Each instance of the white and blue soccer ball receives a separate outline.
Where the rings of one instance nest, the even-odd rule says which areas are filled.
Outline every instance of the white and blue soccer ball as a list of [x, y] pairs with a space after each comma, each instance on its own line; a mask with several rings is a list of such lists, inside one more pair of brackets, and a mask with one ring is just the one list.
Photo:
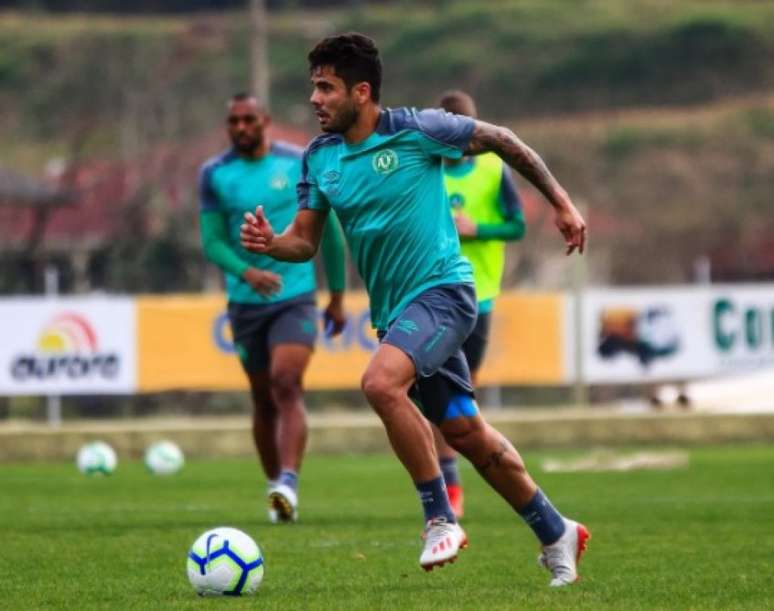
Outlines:
[[79, 449], [76, 459], [76, 463], [79, 470], [83, 473], [89, 475], [109, 475], [113, 473], [117, 466], [117, 457], [115, 452], [111, 446], [104, 442], [100, 441], [95, 441], [86, 444]]
[[236, 596], [254, 593], [261, 583], [264, 575], [264, 560], [260, 549], [254, 540], [247, 534], [237, 529], [229, 527], [218, 527], [202, 534], [193, 544], [188, 554], [187, 569], [189, 581], [200, 596], [211, 595], [225, 595]]
[[152, 473], [156, 475], [170, 475], [176, 473], [181, 470], [185, 462], [183, 453], [179, 446], [173, 442], [168, 440], [163, 440], [151, 444], [146, 450], [144, 456], [144, 463], [147, 469]]

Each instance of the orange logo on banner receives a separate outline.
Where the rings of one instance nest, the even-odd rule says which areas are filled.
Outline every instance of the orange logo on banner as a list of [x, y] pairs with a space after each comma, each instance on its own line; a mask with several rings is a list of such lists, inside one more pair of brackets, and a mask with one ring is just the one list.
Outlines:
[[[139, 392], [149, 392], [174, 389], [223, 390], [242, 390], [247, 388], [247, 382], [235, 353], [222, 296], [192, 295], [171, 297], [142, 297], [137, 299], [138, 367]], [[481, 376], [481, 384], [527, 384], [560, 383], [562, 376], [560, 334], [561, 298], [556, 295], [515, 295], [504, 295], [497, 300], [487, 354]], [[307, 389], [355, 389], [360, 387], [360, 379], [378, 343], [375, 332], [370, 325], [367, 296], [361, 292], [346, 294], [345, 301], [349, 322], [343, 334], [335, 338], [327, 338], [320, 332], [317, 346], [305, 379]], [[317, 301], [324, 304], [326, 297], [321, 296]]]

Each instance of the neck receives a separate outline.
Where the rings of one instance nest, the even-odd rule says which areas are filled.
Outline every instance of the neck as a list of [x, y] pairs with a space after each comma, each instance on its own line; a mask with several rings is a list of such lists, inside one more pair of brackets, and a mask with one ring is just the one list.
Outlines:
[[271, 142], [267, 136], [264, 136], [260, 144], [256, 148], [249, 152], [238, 150], [240, 149], [235, 149], [240, 157], [251, 160], [257, 160], [263, 158], [269, 153]]
[[374, 132], [378, 123], [381, 110], [380, 105], [371, 102], [359, 113], [357, 121], [343, 134], [345, 141], [349, 144], [357, 144], [363, 141]]
[[444, 165], [453, 167], [461, 164], [468, 161], [468, 157], [462, 157], [458, 159], [444, 158], [443, 163], [444, 161]]

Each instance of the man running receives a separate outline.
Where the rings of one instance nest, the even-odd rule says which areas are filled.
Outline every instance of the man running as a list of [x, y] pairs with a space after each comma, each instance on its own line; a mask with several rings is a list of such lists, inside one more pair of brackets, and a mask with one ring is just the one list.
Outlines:
[[443, 181], [443, 158], [494, 152], [533, 183], [554, 207], [556, 224], [565, 239], [568, 254], [585, 249], [586, 223], [538, 155], [506, 128], [437, 110], [384, 109], [380, 106], [381, 66], [378, 51], [371, 38], [352, 33], [324, 38], [308, 55], [313, 91], [310, 99], [324, 133], [313, 140], [305, 151], [299, 191], [299, 213], [285, 232], [276, 235], [262, 207], [245, 217], [240, 240], [246, 249], [288, 261], [306, 261], [316, 252], [330, 208], [336, 212], [369, 295], [372, 319], [381, 341], [362, 378], [363, 393], [384, 424], [391, 445], [412, 478], [425, 513], [424, 545], [419, 562], [426, 571], [454, 560], [468, 541], [451, 510], [427, 419], [438, 425], [448, 443], [472, 462], [484, 479], [525, 519], [543, 545], [541, 560], [552, 575], [551, 586], [563, 586], [577, 579], [577, 561], [589, 536], [585, 527], [560, 515], [529, 475], [519, 454], [501, 434], [484, 421], [475, 404], [470, 376], [461, 346], [474, 327], [477, 311], [471, 266], [462, 256]]
[[[278, 226], [284, 228], [292, 222], [297, 209], [295, 186], [301, 174], [301, 149], [290, 144], [271, 141], [266, 131], [270, 118], [251, 95], [237, 94], [228, 103], [227, 130], [233, 147], [203, 164], [200, 176], [200, 225], [205, 256], [225, 272], [229, 316], [236, 348], [250, 385], [254, 407], [252, 433], [268, 485], [269, 518], [273, 522], [292, 522], [297, 519], [298, 477], [307, 440], [307, 430], [302, 381], [314, 347], [318, 325], [315, 298], [316, 283], [313, 263], [285, 263], [264, 255], [251, 254], [239, 246], [239, 231], [244, 213], [261, 203]], [[345, 282], [344, 252], [343, 241], [335, 218], [332, 214], [323, 231], [323, 254], [331, 297], [325, 312], [327, 327], [331, 333], [340, 333], [344, 323], [342, 298]]]

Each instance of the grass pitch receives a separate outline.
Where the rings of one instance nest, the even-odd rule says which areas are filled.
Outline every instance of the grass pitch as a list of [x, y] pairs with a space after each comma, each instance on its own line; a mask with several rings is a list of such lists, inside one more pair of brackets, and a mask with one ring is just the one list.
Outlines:
[[[395, 609], [764, 609], [774, 605], [774, 448], [757, 446], [692, 449], [688, 468], [620, 473], [544, 473], [540, 466], [544, 457], [568, 457], [574, 453], [526, 453], [528, 466], [560, 510], [585, 522], [594, 534], [581, 567], [582, 581], [561, 591], [548, 590], [548, 574], [536, 565], [537, 544], [527, 528], [466, 464], [463, 472], [467, 493], [465, 525], [471, 542], [455, 564], [426, 574], [417, 565], [422, 518], [414, 490], [397, 461], [391, 456], [309, 457], [301, 479], [301, 522], [293, 526], [271, 526], [266, 521], [261, 480], [255, 460], [191, 461], [179, 475], [165, 478], [149, 476], [139, 462], [121, 461], [114, 476], [99, 478], [80, 475], [72, 464], [0, 465], [0, 608], [15, 609]], [[257, 596], [238, 599], [199, 599], [184, 574], [187, 548], [206, 528], [229, 524], [252, 534], [264, 551], [267, 573]]]

